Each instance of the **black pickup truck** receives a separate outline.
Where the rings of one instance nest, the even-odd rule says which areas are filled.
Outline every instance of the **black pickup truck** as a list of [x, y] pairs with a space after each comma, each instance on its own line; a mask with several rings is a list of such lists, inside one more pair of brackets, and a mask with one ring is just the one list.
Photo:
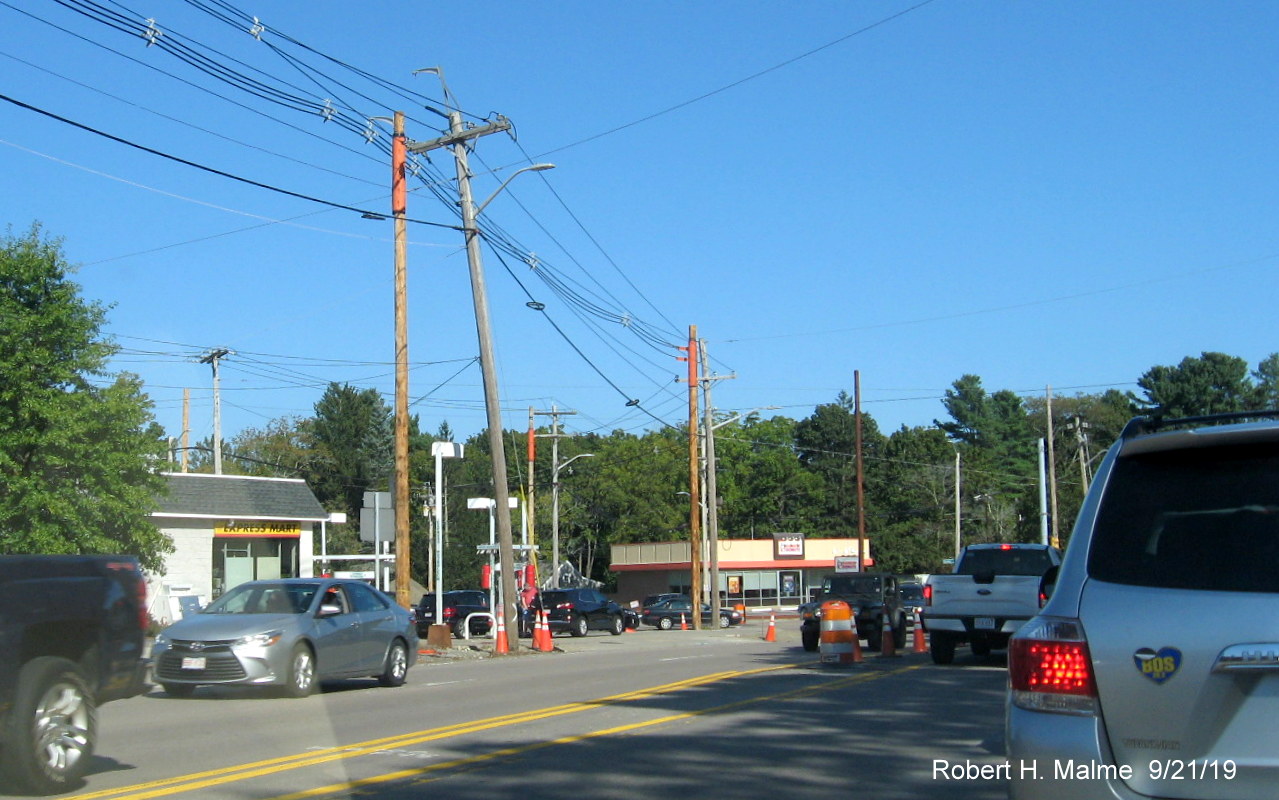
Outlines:
[[144, 649], [148, 618], [145, 582], [135, 558], [124, 556], [0, 556], [0, 767], [4, 787], [39, 794], [59, 793], [75, 787], [87, 768], [95, 746], [97, 705], [142, 693], [147, 687]]
[[882, 640], [882, 619], [886, 612], [893, 629], [893, 641], [896, 648], [904, 648], [906, 637], [905, 618], [898, 589], [897, 576], [887, 573], [864, 572], [860, 573], [838, 573], [825, 576], [820, 590], [816, 590], [812, 601], [801, 605], [798, 610], [801, 620], [801, 638], [804, 649], [810, 652], [818, 651], [820, 638], [821, 605], [828, 600], [841, 600], [851, 605], [859, 638], [865, 639], [869, 650], [878, 650]]

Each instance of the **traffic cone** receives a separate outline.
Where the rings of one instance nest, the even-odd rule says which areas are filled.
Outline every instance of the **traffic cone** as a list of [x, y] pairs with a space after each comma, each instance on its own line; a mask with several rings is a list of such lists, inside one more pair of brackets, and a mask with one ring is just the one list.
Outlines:
[[924, 633], [921, 621], [920, 612], [917, 608], [914, 613], [913, 624], [913, 653], [922, 653], [927, 652]]
[[860, 643], [860, 635], [857, 628], [856, 614], [854, 610], [850, 615], [850, 624], [852, 632], [853, 653], [852, 660], [853, 663], [863, 663], [863, 655]]
[[880, 653], [881, 657], [896, 657], [898, 654], [895, 649], [895, 639], [890, 617], [885, 610], [882, 615], [881, 632], [881, 644]]
[[535, 618], [534, 641], [534, 649], [541, 652], [549, 652], [553, 651], [552, 637], [545, 611], [539, 611]]
[[497, 617], [497, 629], [494, 646], [493, 654], [509, 654], [509, 646], [504, 621], [504, 614]]
[[775, 618], [775, 614], [770, 614], [770, 622], [763, 641], [770, 642], [776, 642]]
[[681, 612], [681, 619], [680, 628], [683, 632], [688, 630], [687, 622], [686, 621], [685, 614]]

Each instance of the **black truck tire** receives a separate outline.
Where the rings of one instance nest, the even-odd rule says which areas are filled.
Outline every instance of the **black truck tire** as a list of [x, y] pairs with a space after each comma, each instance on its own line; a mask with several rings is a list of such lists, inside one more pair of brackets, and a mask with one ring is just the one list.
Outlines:
[[808, 628], [801, 628], [801, 637], [803, 649], [808, 652], [816, 652], [819, 648], [820, 636], [819, 632]]
[[956, 644], [956, 640], [947, 632], [936, 631], [929, 634], [929, 648], [933, 663], [940, 665], [950, 665], [954, 659]]
[[45, 656], [33, 659], [22, 667], [18, 677], [13, 706], [0, 737], [4, 772], [20, 789], [39, 794], [49, 794], [65, 792], [77, 785], [89, 765], [96, 739], [96, 706], [85, 676], [75, 663], [63, 658]]

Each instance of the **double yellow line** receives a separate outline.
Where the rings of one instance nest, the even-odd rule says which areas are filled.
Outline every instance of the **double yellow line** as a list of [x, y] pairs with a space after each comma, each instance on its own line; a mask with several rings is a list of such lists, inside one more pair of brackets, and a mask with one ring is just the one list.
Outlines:
[[[66, 800], [146, 800], [199, 790], [278, 773], [376, 753], [387, 749], [429, 742], [502, 727], [567, 715], [750, 675], [793, 668], [805, 665], [789, 664], [741, 671], [727, 671], [592, 700], [554, 706], [302, 753], [112, 789], [76, 795]], [[723, 705], [525, 745], [497, 750], [491, 752], [283, 795], [271, 800], [299, 800], [392, 781], [419, 778], [428, 774], [568, 743], [627, 732], [771, 700], [787, 699], [873, 679], [905, 670], [860, 673], [838, 680], [776, 694], [751, 698]]]

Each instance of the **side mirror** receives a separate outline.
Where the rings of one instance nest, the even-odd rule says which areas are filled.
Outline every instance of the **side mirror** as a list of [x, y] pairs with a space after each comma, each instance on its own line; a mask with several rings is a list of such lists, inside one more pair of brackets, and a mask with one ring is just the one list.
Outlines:
[[1051, 596], [1055, 588], [1059, 572], [1059, 566], [1055, 565], [1047, 570], [1041, 578], [1038, 591], [1039, 607], [1043, 608], [1046, 603]]

